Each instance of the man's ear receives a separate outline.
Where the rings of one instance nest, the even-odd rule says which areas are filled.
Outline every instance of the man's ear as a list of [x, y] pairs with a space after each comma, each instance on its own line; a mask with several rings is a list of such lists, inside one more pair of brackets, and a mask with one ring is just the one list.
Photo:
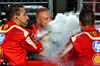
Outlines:
[[96, 21], [95, 19], [94, 22], [94, 26], [96, 22]]
[[18, 15], [14, 15], [14, 19], [15, 21], [18, 17]]
[[82, 24], [80, 20], [79, 21], [80, 26], [82, 26]]
[[38, 24], [40, 23], [39, 19], [37, 18], [36, 20]]

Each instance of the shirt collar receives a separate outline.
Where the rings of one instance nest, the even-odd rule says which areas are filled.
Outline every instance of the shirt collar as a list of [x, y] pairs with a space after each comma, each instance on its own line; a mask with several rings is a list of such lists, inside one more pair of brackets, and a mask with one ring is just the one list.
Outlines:
[[88, 26], [90, 27], [86, 27], [83, 31], [85, 31], [96, 30], [93, 26]]
[[16, 25], [16, 23], [15, 22], [10, 20], [10, 21], [7, 22], [7, 24], [12, 25]]
[[39, 26], [37, 25], [36, 24], [36, 29], [39, 30]]

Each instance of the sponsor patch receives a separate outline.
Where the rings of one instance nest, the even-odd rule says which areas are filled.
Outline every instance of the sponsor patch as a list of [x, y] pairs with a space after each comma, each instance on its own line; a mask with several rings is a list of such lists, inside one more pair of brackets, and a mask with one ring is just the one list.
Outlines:
[[96, 52], [100, 52], [100, 41], [94, 41], [93, 44], [93, 48], [95, 51]]
[[94, 55], [93, 59], [92, 59], [95, 65], [100, 65], [100, 54], [95, 54], [97, 55]]
[[5, 38], [5, 35], [4, 34], [0, 34], [0, 44], [2, 44]]
[[3, 50], [1, 46], [0, 47], [0, 57], [4, 56], [3, 55]]

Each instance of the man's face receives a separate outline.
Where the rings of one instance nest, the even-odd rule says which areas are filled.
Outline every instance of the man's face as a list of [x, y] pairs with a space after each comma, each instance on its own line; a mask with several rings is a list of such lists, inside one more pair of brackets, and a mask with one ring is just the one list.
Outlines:
[[18, 16], [18, 18], [20, 21], [19, 22], [21, 26], [26, 27], [28, 23], [29, 18], [26, 14], [26, 12], [24, 8], [20, 8], [20, 16]]
[[38, 19], [38, 23], [41, 27], [45, 27], [46, 26], [48, 22], [52, 21], [51, 14], [47, 11], [43, 11], [39, 13], [39, 17], [36, 19]]

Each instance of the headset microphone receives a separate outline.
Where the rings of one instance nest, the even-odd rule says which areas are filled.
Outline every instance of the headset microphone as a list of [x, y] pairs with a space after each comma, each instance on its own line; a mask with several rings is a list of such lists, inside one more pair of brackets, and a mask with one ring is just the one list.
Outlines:
[[17, 19], [22, 23], [25, 25], [28, 25], [22, 21], [16, 17], [16, 19]]

